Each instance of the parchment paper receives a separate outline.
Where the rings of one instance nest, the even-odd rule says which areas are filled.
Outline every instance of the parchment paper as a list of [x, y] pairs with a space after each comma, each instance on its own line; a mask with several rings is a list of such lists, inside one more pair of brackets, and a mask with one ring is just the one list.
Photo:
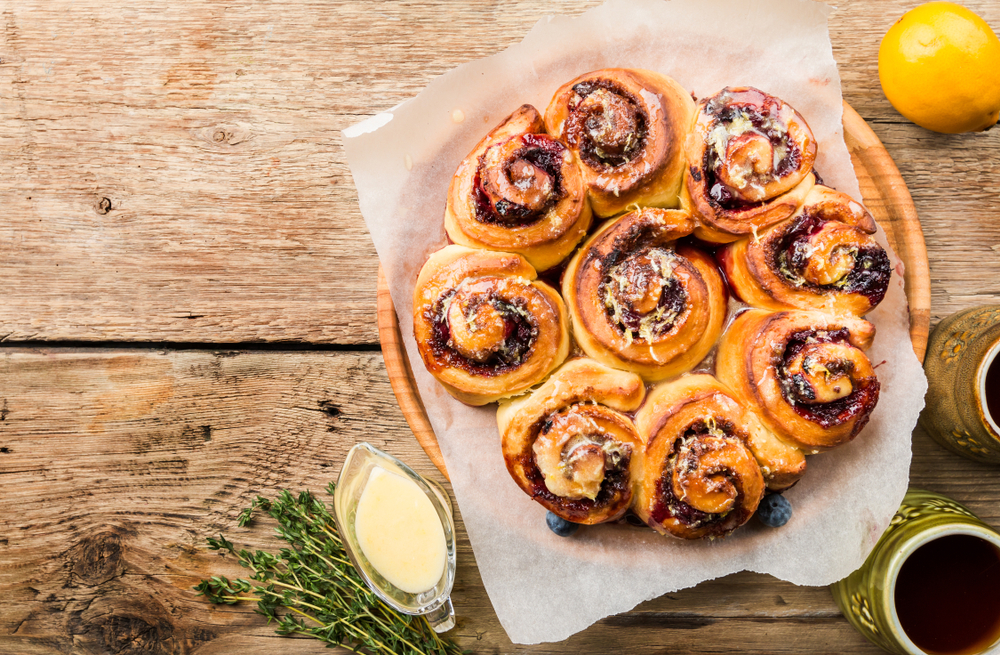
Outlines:
[[911, 349], [901, 266], [893, 254], [896, 271], [885, 300], [870, 316], [878, 330], [871, 356], [882, 384], [880, 400], [868, 426], [850, 445], [810, 458], [804, 480], [785, 494], [795, 509], [791, 521], [781, 529], [764, 528], [755, 519], [724, 540], [689, 542], [662, 537], [651, 530], [621, 526], [583, 528], [571, 539], [557, 537], [545, 527], [545, 510], [520, 490], [505, 470], [495, 420], [496, 405], [472, 409], [452, 399], [424, 369], [412, 336], [412, 294], [417, 273], [428, 255], [447, 243], [442, 223], [448, 186], [458, 164], [491, 128], [524, 102], [543, 111], [557, 87], [580, 74], [604, 67], [639, 67], [666, 73], [701, 98], [727, 86], [752, 85], [788, 101], [805, 116], [820, 144], [816, 168], [827, 183], [860, 200], [859, 188], [843, 138], [840, 82], [827, 31], [828, 6], [806, 0], [613, 0], [578, 17], [543, 17], [522, 42], [493, 57], [468, 63], [434, 80], [419, 96], [343, 132], [362, 211], [386, 274], [418, 388], [441, 447], [484, 583], [500, 620], [513, 642], [525, 644], [561, 640], [606, 616], [628, 610], [644, 600], [740, 570], [765, 572], [800, 585], [828, 585], [860, 566], [897, 509], [907, 487], [911, 436], [926, 388], [923, 372]]

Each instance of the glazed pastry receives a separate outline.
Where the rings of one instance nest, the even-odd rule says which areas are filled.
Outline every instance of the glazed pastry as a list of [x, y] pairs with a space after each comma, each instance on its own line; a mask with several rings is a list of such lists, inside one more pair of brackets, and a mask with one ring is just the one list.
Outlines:
[[568, 362], [528, 396], [500, 404], [497, 419], [507, 468], [514, 480], [533, 499], [562, 518], [576, 523], [591, 524], [617, 519], [627, 511], [632, 499], [632, 461], [641, 451], [641, 442], [631, 419], [621, 412], [636, 411], [646, 394], [642, 380], [633, 374], [611, 369], [589, 359], [576, 359]]
[[690, 95], [671, 78], [650, 71], [634, 69], [604, 69], [585, 74], [564, 85], [556, 92], [545, 113], [545, 124], [549, 133], [565, 142], [580, 160], [583, 178], [588, 187], [594, 213], [601, 218], [614, 215], [632, 206], [676, 207], [684, 169], [683, 144], [694, 113], [694, 103]]
[[789, 220], [767, 229], [757, 239], [743, 238], [718, 251], [718, 258], [735, 294], [750, 305], [776, 310], [800, 308], [861, 316], [879, 304], [886, 293], [891, 273], [891, 264], [885, 251], [872, 237], [876, 230], [875, 220], [863, 206], [846, 195], [817, 184], [810, 192], [804, 203]]
[[486, 136], [460, 165], [450, 185], [445, 217], [445, 229], [453, 242], [463, 245], [522, 254], [537, 271], [543, 271], [561, 262], [581, 241], [591, 225], [591, 209], [574, 152], [545, 133], [542, 117], [534, 107], [525, 104]]
[[729, 243], [787, 218], [795, 211], [815, 182], [812, 170], [818, 146], [804, 118], [783, 101], [751, 87], [727, 88], [716, 95], [699, 101], [697, 117], [685, 145], [687, 168], [681, 202], [700, 221], [695, 236], [712, 243]]
[[571, 317], [576, 341], [588, 355], [607, 365], [637, 373], [648, 381], [658, 381], [690, 370], [708, 354], [720, 334], [726, 313], [727, 295], [723, 281], [712, 258], [697, 248], [676, 245], [675, 241], [693, 230], [693, 222], [689, 215], [678, 210], [647, 208], [630, 213], [605, 224], [572, 258], [563, 277], [562, 291]]
[[810, 311], [770, 312], [753, 308], [740, 314], [730, 326], [720, 342], [716, 358], [716, 373], [719, 379], [733, 390], [741, 402], [756, 408], [765, 424], [782, 439], [811, 454], [832, 448], [852, 440], [867, 423], [878, 399], [880, 385], [865, 351], [871, 346], [875, 333], [875, 327], [865, 320], [850, 316], [836, 316]]
[[555, 290], [536, 279], [536, 272], [524, 258], [516, 254], [472, 249], [452, 244], [431, 255], [418, 276], [414, 294], [414, 336], [426, 369], [456, 398], [470, 405], [483, 405], [524, 391], [541, 380], [566, 358], [569, 347], [568, 323], [563, 302]]
[[658, 532], [686, 539], [724, 536], [745, 523], [755, 511], [765, 491], [765, 479], [751, 447], [754, 438], [765, 432], [753, 414], [745, 410], [729, 391], [712, 376], [699, 373], [655, 386], [636, 417], [636, 425], [646, 445], [643, 457], [639, 459], [633, 509], [639, 517]]

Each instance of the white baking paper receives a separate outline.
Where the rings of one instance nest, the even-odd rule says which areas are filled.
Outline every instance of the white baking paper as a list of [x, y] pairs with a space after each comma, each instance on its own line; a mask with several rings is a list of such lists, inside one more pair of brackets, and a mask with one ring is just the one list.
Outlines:
[[412, 294], [417, 273], [428, 255], [446, 244], [443, 220], [448, 185], [458, 164], [491, 128], [524, 102], [543, 110], [558, 86], [583, 73], [605, 67], [637, 67], [666, 73], [701, 98], [728, 86], [752, 85], [789, 102], [805, 116], [820, 144], [816, 168], [828, 184], [861, 199], [843, 136], [840, 80], [829, 41], [826, 5], [804, 0], [612, 0], [578, 17], [543, 17], [520, 43], [495, 56], [465, 64], [431, 82], [417, 97], [344, 131], [346, 148], [364, 216], [384, 268], [419, 391], [440, 444], [485, 585], [501, 623], [514, 643], [559, 641], [606, 616], [628, 610], [642, 601], [740, 570], [764, 572], [800, 585], [828, 585], [860, 566], [897, 509], [907, 487], [911, 436], [926, 388], [923, 372], [911, 349], [900, 264], [884, 303], [870, 316], [879, 331], [870, 355], [882, 383], [880, 401], [867, 428], [850, 445], [810, 458], [805, 479], [785, 494], [795, 508], [792, 520], [781, 529], [763, 528], [755, 519], [723, 540], [688, 542], [660, 536], [650, 530], [618, 525], [582, 529], [571, 539], [556, 537], [545, 525], [545, 510], [520, 490], [505, 470], [495, 420], [496, 405], [473, 409], [453, 400], [424, 369], [412, 336]]

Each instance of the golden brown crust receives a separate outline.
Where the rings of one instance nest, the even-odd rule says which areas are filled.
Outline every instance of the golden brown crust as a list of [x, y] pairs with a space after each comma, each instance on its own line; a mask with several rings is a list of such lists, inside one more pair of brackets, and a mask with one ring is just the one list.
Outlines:
[[744, 238], [718, 250], [718, 258], [734, 293], [745, 302], [756, 307], [778, 310], [799, 308], [862, 316], [879, 304], [887, 290], [891, 272], [888, 256], [872, 236], [876, 229], [875, 221], [863, 206], [846, 195], [824, 186], [817, 185], [811, 190], [804, 203], [791, 218], [764, 231], [758, 239]]
[[459, 166], [450, 185], [445, 216], [445, 227], [451, 240], [461, 245], [518, 253], [524, 256], [536, 270], [543, 271], [562, 262], [583, 238], [591, 225], [592, 213], [575, 154], [561, 143], [545, 134], [541, 115], [532, 105], [523, 105], [486, 136]]
[[693, 226], [691, 218], [682, 211], [647, 208], [627, 214], [604, 225], [572, 258], [563, 277], [563, 294], [572, 319], [575, 339], [588, 355], [607, 365], [635, 372], [648, 381], [658, 381], [690, 370], [708, 354], [720, 334], [725, 316], [727, 299], [724, 283], [712, 259], [697, 248], [675, 245], [676, 239], [689, 233]]
[[720, 342], [716, 358], [716, 374], [721, 381], [731, 388], [742, 403], [757, 409], [765, 424], [783, 440], [795, 445], [808, 454], [830, 449], [853, 439], [867, 423], [878, 399], [879, 383], [869, 359], [864, 354], [874, 340], [875, 328], [870, 322], [851, 316], [836, 316], [810, 311], [771, 312], [755, 309], [746, 311], [734, 320]]
[[[724, 536], [745, 523], [755, 511], [764, 493], [765, 481], [760, 465], [754, 456], [753, 442], [769, 439], [760, 422], [737, 401], [732, 393], [709, 374], [686, 376], [654, 386], [636, 417], [636, 425], [646, 445], [636, 478], [633, 509], [640, 518], [660, 533], [687, 539]], [[805, 468], [802, 460], [798, 474]]]
[[582, 75], [559, 88], [545, 112], [545, 124], [549, 133], [565, 142], [579, 159], [584, 180], [589, 189], [594, 213], [601, 218], [614, 215], [632, 206], [676, 207], [684, 169], [683, 143], [694, 113], [694, 103], [689, 94], [672, 79], [651, 71], [636, 69], [604, 69]]
[[734, 88], [727, 87], [714, 96], [700, 101], [693, 127], [687, 137], [685, 148], [687, 168], [680, 202], [700, 221], [695, 233], [701, 239], [716, 243], [728, 243], [790, 217], [816, 182], [811, 170], [817, 153], [817, 144], [804, 118], [789, 105], [752, 87]]
[[574, 359], [566, 363], [528, 396], [501, 403], [497, 415], [505, 462], [513, 479], [533, 499], [564, 519], [578, 523], [591, 524], [617, 519], [628, 509], [632, 498], [632, 463], [641, 451], [641, 442], [632, 422], [623, 412], [636, 411], [646, 394], [642, 380], [633, 374], [608, 368], [590, 359]]
[[472, 249], [452, 244], [430, 256], [419, 274], [414, 293], [414, 336], [426, 368], [456, 398], [470, 405], [482, 405], [520, 393], [540, 381], [567, 357], [569, 346], [568, 324], [564, 305], [558, 293], [548, 285], [536, 280], [536, 272], [524, 258], [516, 254]]

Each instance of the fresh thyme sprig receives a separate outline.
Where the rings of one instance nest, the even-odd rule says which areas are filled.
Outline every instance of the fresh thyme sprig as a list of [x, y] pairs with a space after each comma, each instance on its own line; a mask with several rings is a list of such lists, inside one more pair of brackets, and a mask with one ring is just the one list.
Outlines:
[[[238, 517], [239, 526], [248, 526], [257, 510], [262, 510], [278, 522], [277, 535], [292, 546], [280, 549], [278, 556], [265, 551], [238, 550], [223, 536], [207, 539], [210, 549], [228, 552], [237, 557], [241, 565], [252, 572], [248, 579], [229, 579], [220, 575], [201, 581], [194, 589], [213, 603], [234, 604], [244, 601], [256, 601], [258, 613], [277, 623], [276, 632], [283, 635], [299, 634], [317, 638], [333, 646], [342, 646], [359, 653], [413, 655], [454, 655], [462, 652], [455, 644], [438, 636], [423, 617], [401, 614], [386, 605], [367, 587], [347, 555], [333, 519], [325, 504], [306, 490], [296, 498], [285, 489], [273, 500], [259, 496]], [[327, 490], [332, 496], [335, 486], [332, 482]]]

